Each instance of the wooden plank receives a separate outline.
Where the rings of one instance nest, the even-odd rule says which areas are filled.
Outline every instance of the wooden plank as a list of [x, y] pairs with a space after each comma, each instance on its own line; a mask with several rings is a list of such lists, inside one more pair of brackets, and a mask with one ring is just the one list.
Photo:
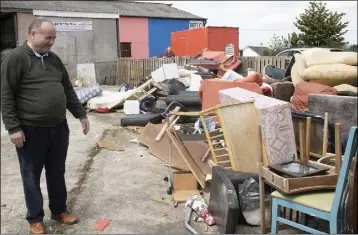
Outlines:
[[167, 129], [166, 131], [173, 144], [179, 152], [181, 156], [187, 165], [190, 170], [193, 174], [202, 188], [205, 188], [205, 175], [203, 171], [202, 171], [194, 160], [190, 153], [183, 143], [180, 139], [172, 129]]
[[309, 161], [310, 157], [310, 144], [311, 128], [311, 118], [309, 117], [307, 117], [306, 125], [306, 129], [305, 146], [305, 152], [304, 157], [305, 155], [303, 162], [307, 163]]
[[342, 160], [341, 144], [341, 140], [340, 136], [341, 134], [340, 127], [340, 123], [336, 123], [335, 126], [335, 171], [338, 175], [339, 173], [341, 168]]
[[[155, 141], [155, 138], [163, 127], [163, 124], [154, 124], [148, 123], [142, 131], [140, 135], [137, 139], [140, 143], [148, 147], [148, 151], [163, 162], [168, 163], [168, 150], [169, 138], [166, 132], [159, 142]], [[188, 142], [183, 143], [191, 154], [197, 164], [202, 170], [206, 174], [211, 173], [210, 166], [206, 163], [201, 161], [202, 156], [203, 156], [208, 148], [208, 145], [203, 141], [192, 141]], [[189, 171], [190, 170], [180, 155], [176, 148], [172, 148], [172, 166], [185, 171]], [[211, 159], [211, 154], [208, 158]]]
[[224, 136], [225, 136], [225, 142], [227, 146], [232, 167], [236, 171], [258, 173], [258, 168], [257, 164], [251, 164], [254, 162], [258, 162], [260, 153], [258, 147], [260, 144], [259, 133], [252, 130], [257, 130], [258, 120], [254, 103], [243, 103], [235, 105], [222, 107], [218, 108], [218, 113]]

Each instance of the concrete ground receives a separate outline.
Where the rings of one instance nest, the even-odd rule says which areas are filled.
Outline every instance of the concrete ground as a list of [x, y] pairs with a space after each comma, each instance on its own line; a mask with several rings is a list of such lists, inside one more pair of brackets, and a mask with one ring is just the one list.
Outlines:
[[[119, 127], [120, 119], [124, 114], [119, 113], [103, 114], [89, 113], [90, 131], [86, 137], [82, 133], [81, 124], [68, 113], [68, 122], [71, 130], [66, 173], [69, 209], [75, 214], [79, 216], [81, 220], [77, 225], [69, 226], [62, 225], [50, 219], [44, 173], [41, 182], [41, 186], [44, 198], [45, 222], [48, 228], [48, 233], [139, 233], [189, 233], [183, 226], [185, 209], [183, 203], [176, 207], [156, 202], [150, 198], [162, 198], [166, 201], [170, 201], [171, 197], [166, 194], [167, 184], [163, 179], [167, 174], [167, 169], [162, 162], [147, 152], [147, 148], [128, 142], [137, 136], [136, 132]], [[27, 233], [29, 228], [25, 219], [26, 211], [24, 200], [22, 184], [19, 171], [18, 161], [14, 147], [9, 139], [2, 123], [1, 128], [1, 233]], [[122, 147], [124, 151], [110, 151], [104, 148], [99, 149], [96, 144], [100, 139], [114, 140]], [[209, 228], [202, 222], [191, 222], [199, 233], [218, 233], [215, 226]], [[110, 223], [103, 232], [92, 230], [96, 225], [96, 220], [111, 219]], [[241, 226], [236, 233], [259, 233], [259, 227]]]

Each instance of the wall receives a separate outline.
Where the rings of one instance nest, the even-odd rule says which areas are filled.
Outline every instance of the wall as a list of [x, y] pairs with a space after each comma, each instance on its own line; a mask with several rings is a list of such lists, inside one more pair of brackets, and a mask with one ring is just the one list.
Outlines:
[[131, 48], [132, 58], [137, 59], [148, 58], [149, 54], [148, 30], [148, 18], [130, 17], [120, 17], [119, 21], [120, 23], [120, 29], [119, 34], [120, 42], [131, 42]]
[[[73, 83], [77, 78], [77, 64], [83, 64], [92, 63], [95, 65], [96, 77], [97, 82], [101, 85], [108, 85], [115, 84], [116, 72], [116, 63], [118, 55], [117, 28], [116, 19], [99, 19], [77, 18], [47, 17], [50, 20], [54, 22], [83, 21], [92, 21], [92, 31], [75, 31], [57, 32], [57, 37], [56, 42], [52, 49], [62, 60], [68, 71], [70, 77]], [[29, 23], [35, 16], [25, 13], [18, 13], [18, 23], [19, 41], [21, 42], [25, 40], [27, 36], [27, 28]]]
[[244, 48], [243, 51], [243, 57], [250, 57], [257, 56], [255, 57], [259, 56], [257, 53], [250, 48], [246, 47], [248, 48]]
[[149, 57], [158, 56], [164, 56], [166, 48], [170, 46], [171, 42], [171, 33], [174, 32], [189, 29], [189, 20], [185, 19], [169, 19], [153, 18], [149, 18], [148, 22], [149, 42]]
[[28, 29], [30, 22], [36, 18], [32, 13], [19, 13], [21, 12], [17, 13], [17, 22], [18, 40], [18, 45], [21, 45], [27, 40], [28, 36]]
[[237, 57], [238, 53], [239, 43], [239, 32], [238, 28], [230, 27], [207, 27], [208, 33], [208, 48], [213, 51], [225, 51], [225, 48], [227, 44], [233, 44], [234, 48], [234, 53]]

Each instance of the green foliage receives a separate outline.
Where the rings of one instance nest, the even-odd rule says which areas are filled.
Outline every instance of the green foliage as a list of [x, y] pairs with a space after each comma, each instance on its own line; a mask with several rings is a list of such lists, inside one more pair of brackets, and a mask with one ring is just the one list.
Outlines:
[[280, 52], [286, 49], [290, 48], [290, 43], [289, 39], [286, 38], [282, 36], [281, 37], [274, 34], [274, 35], [269, 44], [269, 48], [271, 51], [272, 55], [275, 55]]
[[301, 33], [297, 35], [297, 34], [291, 36], [291, 40], [292, 44], [293, 44], [301, 40], [305, 46], [314, 47], [314, 46], [321, 47], [343, 47], [346, 43], [343, 36], [347, 32], [346, 27], [348, 26], [348, 22], [342, 22], [342, 18], [346, 13], [340, 13], [327, 9], [326, 4], [321, 2], [315, 1], [311, 1], [308, 8], [305, 12], [301, 14], [296, 18], [296, 22], [293, 23]]
[[350, 45], [348, 44], [344, 46], [343, 49], [345, 51], [347, 51], [358, 52], [357, 44], [354, 44]]

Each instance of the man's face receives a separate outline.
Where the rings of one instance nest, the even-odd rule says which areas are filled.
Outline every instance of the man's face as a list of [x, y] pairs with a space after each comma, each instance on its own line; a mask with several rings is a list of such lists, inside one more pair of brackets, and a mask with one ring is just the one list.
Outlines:
[[51, 24], [47, 22], [43, 22], [41, 26], [41, 30], [39, 30], [36, 32], [32, 32], [31, 35], [32, 43], [36, 49], [38, 53], [45, 53], [49, 52], [52, 46], [54, 45], [56, 37], [56, 31], [55, 27]]

